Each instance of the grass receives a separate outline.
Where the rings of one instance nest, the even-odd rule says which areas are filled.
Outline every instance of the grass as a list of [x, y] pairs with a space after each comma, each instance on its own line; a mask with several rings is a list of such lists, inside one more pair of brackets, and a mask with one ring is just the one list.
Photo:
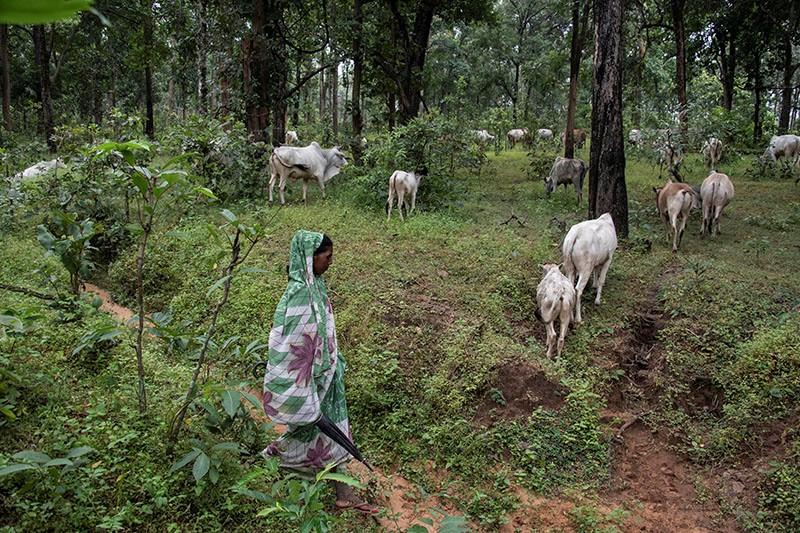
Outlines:
[[[395, 471], [433, 491], [441, 483], [430, 476], [429, 460], [443, 473], [454, 503], [476, 523], [493, 530], [517, 503], [510, 482], [545, 495], [569, 488], [593, 496], [609, 477], [611, 441], [600, 415], [624, 370], [615, 343], [637, 328], [643, 308], [657, 308], [667, 323], [657, 336], [667, 364], [654, 379], [648, 424], [673, 434], [676, 448], [699, 464], [736, 461], [744, 453], [758, 454], [764, 426], [797, 415], [800, 372], [797, 307], [800, 303], [798, 190], [791, 182], [745, 179], [746, 160], [722, 164], [736, 186], [736, 198], [723, 214], [721, 237], [700, 240], [698, 214], [693, 214], [680, 253], [673, 256], [654, 212], [652, 187], [659, 185], [658, 168], [643, 159], [628, 157], [627, 178], [631, 208], [631, 235], [615, 256], [600, 308], [586, 307], [585, 324], [569, 333], [561, 359], [545, 359], [541, 326], [533, 318], [540, 263], [559, 260], [559, 242], [570, 225], [585, 218], [585, 204], [577, 207], [574, 192], [559, 190], [547, 198], [540, 180], [527, 177], [528, 159], [522, 150], [492, 155], [479, 175], [458, 176], [467, 191], [447, 208], [431, 212], [422, 202], [406, 223], [386, 222], [379, 205], [354, 205], [345, 175], [329, 189], [330, 198], [323, 202], [311, 187], [309, 206], [296, 205], [300, 187], [291, 188], [288, 206], [277, 212], [259, 200], [227, 206], [246, 220], [270, 224], [267, 237], [247, 262], [265, 271], [236, 278], [219, 323], [219, 340], [233, 337], [240, 348], [255, 340], [266, 341], [272, 313], [284, 287], [288, 243], [296, 228], [324, 231], [334, 239], [334, 263], [327, 277], [336, 313], [339, 342], [348, 364], [346, 383], [354, 436], [367, 457], [386, 471]], [[145, 360], [151, 404], [150, 416], [141, 420], [135, 412], [135, 371], [132, 351], [125, 342], [115, 345], [104, 368], [88, 372], [68, 356], [83, 331], [108, 321], [86, 304], [77, 319], [48, 315], [34, 336], [0, 339], [16, 372], [25, 376], [18, 419], [0, 434], [0, 466], [16, 451], [27, 448], [61, 451], [82, 443], [98, 450], [89, 468], [63, 482], [63, 497], [57, 498], [60, 478], [16, 491], [14, 499], [2, 498], [3, 526], [32, 530], [49, 523], [65, 527], [238, 529], [280, 526], [254, 517], [259, 505], [226, 489], [260, 462], [256, 455], [226, 462], [222, 486], [197, 489], [187, 471], [170, 472], [162, 441], [165, 426], [187, 384], [192, 362], [149, 339]], [[221, 221], [216, 208], [197, 208], [175, 226], [158, 232], [148, 252], [148, 306], [201, 327], [213, 302], [205, 293], [218, 276], [221, 247], [209, 240], [204, 225]], [[493, 400], [501, 413], [499, 369], [507, 364], [534, 369], [566, 391], [564, 406], [556, 413], [543, 407], [485, 428], [476, 422], [478, 410]], [[31, 270], [44, 263], [58, 273], [54, 260], [43, 260], [31, 225], [0, 240], [0, 281], [38, 287], [40, 280]], [[753, 522], [765, 529], [796, 520], [797, 464], [790, 461], [763, 483], [761, 516]], [[212, 382], [232, 386], [247, 382], [253, 357], [230, 351], [216, 355], [209, 370]], [[103, 280], [118, 301], [132, 304], [133, 249], [114, 262]], [[717, 413], [684, 401], [701, 378], [721, 391], [725, 402]], [[592, 530], [618, 521], [587, 508], [577, 508], [570, 518], [577, 529]], [[36, 303], [23, 297], [0, 292], [0, 307], [19, 309]], [[685, 168], [690, 182], [699, 183], [705, 172], [693, 156]], [[369, 528], [367, 523], [345, 516], [340, 528]], [[270, 438], [264, 431], [248, 441], [253, 452]], [[190, 419], [189, 433], [199, 435], [202, 416]], [[271, 478], [267, 474], [255, 484], [267, 492]], [[512, 213], [524, 220], [503, 225]]]

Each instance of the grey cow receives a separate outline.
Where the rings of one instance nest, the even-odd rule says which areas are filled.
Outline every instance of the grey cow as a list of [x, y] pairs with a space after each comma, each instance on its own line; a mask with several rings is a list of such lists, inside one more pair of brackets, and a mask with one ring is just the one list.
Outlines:
[[584, 178], [588, 169], [587, 163], [580, 159], [571, 159], [557, 156], [549, 174], [545, 179], [545, 188], [548, 195], [554, 192], [559, 185], [564, 185], [566, 190], [567, 184], [572, 183], [575, 188], [579, 206], [582, 201], [582, 189]]

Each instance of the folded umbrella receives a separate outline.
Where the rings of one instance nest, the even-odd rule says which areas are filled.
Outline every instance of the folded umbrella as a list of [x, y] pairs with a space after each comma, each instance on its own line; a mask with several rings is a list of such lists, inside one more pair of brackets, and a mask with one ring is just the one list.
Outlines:
[[369, 463], [365, 460], [356, 446], [327, 416], [323, 414], [316, 424], [320, 431], [343, 448], [357, 460], [363, 464], [371, 471], [373, 470]]

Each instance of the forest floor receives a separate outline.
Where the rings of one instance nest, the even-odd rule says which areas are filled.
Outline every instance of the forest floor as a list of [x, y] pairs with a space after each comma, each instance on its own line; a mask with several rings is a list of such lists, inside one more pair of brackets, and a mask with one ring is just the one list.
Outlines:
[[[445, 531], [460, 516], [474, 529], [510, 531], [707, 531], [774, 530], [773, 520], [791, 520], [791, 507], [768, 497], [781, 482], [770, 477], [779, 463], [792, 480], [798, 451], [796, 384], [800, 354], [793, 340], [799, 325], [800, 189], [788, 181], [755, 180], [745, 175], [749, 160], [722, 164], [736, 185], [736, 199], [724, 212], [720, 237], [700, 240], [698, 212], [693, 213], [680, 253], [672, 254], [656, 216], [651, 187], [660, 185], [657, 166], [629, 156], [627, 176], [631, 209], [631, 236], [619, 245], [600, 306], [585, 305], [585, 323], [569, 332], [563, 356], [554, 360], [544, 357], [544, 329], [533, 316], [540, 263], [558, 260], [560, 240], [569, 226], [585, 218], [585, 205], [577, 206], [574, 191], [560, 189], [547, 198], [540, 179], [528, 177], [525, 152], [513, 151], [491, 156], [479, 175], [464, 176], [465, 192], [447, 210], [429, 211], [422, 201], [407, 222], [386, 221], [378, 206], [353, 205], [346, 176], [332, 184], [331, 197], [323, 202], [312, 188], [309, 206], [300, 206], [297, 186], [248, 262], [267, 271], [237, 278], [219, 324], [220, 338], [263, 339], [284, 283], [283, 263], [291, 233], [301, 227], [327, 232], [335, 242], [334, 264], [327, 275], [347, 370], [348, 401], [354, 437], [377, 470], [373, 474], [354, 464], [351, 471], [364, 482], [366, 495], [386, 507], [379, 527], [404, 532], [415, 526]], [[30, 446], [46, 449], [56, 441], [47, 428], [66, 427], [98, 449], [107, 432], [108, 442], [129, 424], [149, 443], [158, 444], [165, 419], [183, 392], [192, 362], [151, 349], [145, 354], [155, 416], [151, 426], [134, 425], [119, 406], [133, 398], [135, 372], [126, 344], [115, 348], [113, 372], [77, 370], [68, 353], [82, 330], [58, 341], [29, 339], [25, 354], [16, 356], [40, 382], [31, 392], [79, 387], [86, 392], [61, 393], [59, 410], [33, 400], [19, 429], [0, 438], [3, 454]], [[208, 316], [209, 300], [201, 296], [215, 280], [220, 251], [209, 244], [203, 225], [217, 222], [215, 209], [184, 217], [173, 231], [156, 237], [151, 245], [148, 311], [169, 309], [175, 319], [200, 324]], [[186, 510], [179, 489], [194, 486], [180, 471], [171, 476], [184, 484], [160, 489], [168, 502], [150, 527], [174, 522], [195, 529], [264, 527], [250, 507], [216, 507], [213, 498]], [[101, 310], [127, 321], [131, 317], [133, 251], [127, 251], [86, 289], [102, 298]], [[1, 281], [34, 284], [37, 247], [33, 234], [3, 237]], [[258, 382], [241, 378], [251, 360], [220, 355], [208, 372], [217, 381], [257, 390]], [[122, 514], [125, 499], [141, 499], [129, 481], [115, 489], [95, 488], [106, 518]], [[229, 207], [248, 220], [266, 223], [278, 208], [250, 202]], [[158, 472], [164, 464], [139, 455], [132, 465], [109, 459], [115, 476], [138, 468]], [[116, 417], [113, 430], [94, 420], [91, 405], [102, 400]], [[365, 518], [344, 514], [338, 530], [369, 529], [376, 525]], [[690, 159], [684, 174], [696, 185], [706, 173], [696, 159]], [[37, 519], [4, 501], [21, 525], [35, 526]], [[0, 294], [0, 305], [15, 306], [26, 300]]]

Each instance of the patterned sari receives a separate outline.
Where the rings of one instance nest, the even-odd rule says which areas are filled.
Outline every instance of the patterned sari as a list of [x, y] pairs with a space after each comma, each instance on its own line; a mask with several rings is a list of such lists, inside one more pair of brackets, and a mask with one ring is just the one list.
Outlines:
[[314, 424], [324, 413], [346, 435], [350, 436], [343, 380], [345, 362], [338, 352], [333, 311], [329, 300], [325, 280], [313, 274], [313, 254], [322, 241], [323, 234], [299, 230], [294, 235], [291, 244], [288, 286], [276, 309], [269, 339], [269, 358], [264, 380], [263, 408], [272, 421], [288, 425], [288, 431], [264, 450], [263, 456], [280, 456], [281, 466], [302, 472], [313, 473], [332, 463], [338, 465], [350, 459], [348, 452], [319, 431]]

